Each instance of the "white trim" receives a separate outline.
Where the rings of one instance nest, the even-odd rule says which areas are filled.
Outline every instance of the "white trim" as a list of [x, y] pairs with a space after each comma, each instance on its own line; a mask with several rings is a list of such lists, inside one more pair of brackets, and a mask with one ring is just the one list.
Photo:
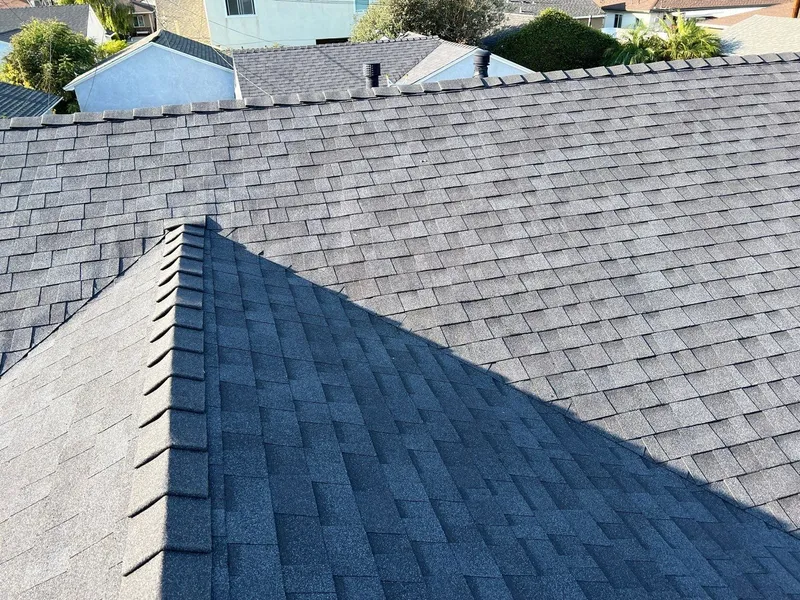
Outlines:
[[[424, 83], [440, 73], [470, 56], [474, 56], [475, 52], [480, 48], [476, 48], [456, 59], [423, 77], [415, 81], [409, 81], [408, 84], [415, 84]], [[533, 73], [533, 71], [504, 58], [492, 53], [490, 57], [490, 61], [496, 61], [520, 70], [525, 73]]]
[[74, 91], [75, 86], [108, 69], [122, 61], [126, 60], [152, 46], [156, 46], [163, 50], [169, 51], [181, 56], [189, 58], [205, 65], [209, 65], [225, 71], [233, 72], [233, 67], [225, 67], [156, 43], [152, 41], [139, 47], [127, 52], [123, 51], [122, 55], [117, 57], [113, 57], [108, 61], [97, 67], [80, 75], [63, 87], [64, 91]]

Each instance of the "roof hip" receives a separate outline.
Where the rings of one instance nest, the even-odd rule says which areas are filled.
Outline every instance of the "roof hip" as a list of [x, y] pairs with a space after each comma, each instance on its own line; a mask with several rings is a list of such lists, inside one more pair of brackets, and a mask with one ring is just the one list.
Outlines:
[[123, 565], [122, 598], [173, 597], [172, 586], [193, 598], [210, 598], [211, 532], [206, 422], [203, 317], [203, 261], [205, 228], [204, 219], [165, 225], [164, 250], [150, 341], [150, 352], [140, 413], [134, 471], [129, 508], [128, 534]]

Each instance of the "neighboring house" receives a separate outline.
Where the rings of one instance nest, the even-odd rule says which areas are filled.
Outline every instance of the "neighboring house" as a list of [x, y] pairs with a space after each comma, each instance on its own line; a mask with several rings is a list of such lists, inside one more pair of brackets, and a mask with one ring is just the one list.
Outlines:
[[21, 86], [0, 82], [0, 118], [23, 117], [39, 116], [50, 113], [55, 106], [61, 101], [60, 97]]
[[288, 95], [151, 110], [14, 119], [0, 127], [0, 352], [0, 579], [5, 598], [107, 599], [563, 599], [796, 598], [800, 590], [800, 230], [797, 96], [800, 92], [800, 58], [792, 53], [759, 57], [728, 57], [341, 92], [327, 97]]
[[157, 29], [155, 6], [139, 0], [121, 0], [122, 3], [130, 6], [131, 10], [134, 29], [134, 36], [146, 36], [156, 31]]
[[10, 39], [27, 23], [32, 20], [55, 20], [64, 23], [73, 31], [91, 39], [99, 45], [108, 39], [104, 27], [90, 5], [83, 5], [62, 5], [19, 8], [0, 8], [0, 58], [10, 51]]
[[258, 48], [271, 45], [294, 46], [347, 41], [357, 18], [365, 11], [371, 0], [318, 0], [308, 1], [286, 0], [170, 0], [158, 4], [160, 26], [199, 41], [226, 48]]
[[720, 32], [723, 54], [734, 55], [747, 55], [792, 52], [800, 52], [800, 19], [783, 17], [773, 17], [761, 15], [756, 15], [748, 18], [727, 28]]
[[553, 8], [565, 12], [577, 20], [589, 26], [602, 29], [605, 17], [602, 9], [592, 0], [509, 0], [508, 7], [514, 11], [506, 13], [506, 18], [503, 27], [518, 27], [528, 22], [544, 10], [548, 8]]
[[718, 29], [723, 29], [740, 22], [753, 16], [760, 15], [776, 17], [787, 17], [791, 18], [794, 2], [790, 1], [782, 4], [778, 4], [771, 6], [724, 17], [707, 19], [703, 21], [703, 26], [707, 28]]
[[113, 55], [93, 69], [72, 80], [64, 89], [75, 92], [82, 111], [120, 110], [234, 98], [234, 76], [230, 58], [211, 47], [161, 29]]
[[605, 14], [604, 32], [614, 35], [620, 35], [619, 30], [633, 27], [640, 22], [650, 26], [656, 25], [661, 19], [668, 18], [675, 15], [679, 12], [686, 17], [700, 21], [708, 19], [715, 19], [745, 13], [769, 6], [779, 4], [781, 0], [607, 0], [599, 2]]
[[[274, 93], [308, 92], [362, 87], [366, 84], [362, 68], [365, 63], [379, 63], [381, 67], [380, 85], [415, 83], [472, 76], [474, 71], [473, 55], [479, 48], [444, 41], [435, 36], [406, 35], [398, 39], [361, 43], [346, 43], [296, 47], [265, 48], [233, 51], [234, 68], [237, 76], [237, 97], [248, 97]], [[491, 56], [488, 74], [495, 76], [530, 73], [528, 69], [496, 56]]]

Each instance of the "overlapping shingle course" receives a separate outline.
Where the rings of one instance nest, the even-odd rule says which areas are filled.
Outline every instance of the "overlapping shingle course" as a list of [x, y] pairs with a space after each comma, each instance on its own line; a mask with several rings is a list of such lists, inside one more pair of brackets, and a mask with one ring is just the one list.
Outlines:
[[[166, 218], [209, 214], [220, 225], [222, 235], [328, 289], [345, 292], [354, 301], [514, 383], [520, 389], [557, 404], [657, 461], [709, 484], [709, 488], [793, 530], [798, 528], [798, 308], [800, 242], [796, 164], [790, 160], [800, 144], [797, 110], [791, 100], [800, 83], [800, 66], [795, 55], [719, 59], [553, 74], [508, 80], [451, 82], [384, 93], [279, 97], [250, 101], [251, 110], [231, 104], [168, 108], [160, 112], [80, 115], [81, 124], [60, 124], [61, 119], [11, 121], [3, 131], [0, 195], [9, 210], [1, 215], [6, 272], [2, 274], [6, 368], [160, 238]], [[261, 327], [262, 351], [246, 348], [237, 314], [228, 314], [217, 360], [231, 364], [219, 401], [235, 397], [235, 385], [258, 387], [253, 357], [277, 342], [283, 358], [308, 361], [309, 332], [287, 323], [277, 337]], [[237, 461], [255, 460], [240, 429], [254, 425], [248, 417], [231, 415], [221, 438]], [[320, 392], [304, 386], [321, 378], [297, 364], [293, 394]], [[230, 564], [248, 565], [256, 549], [235, 547]], [[347, 362], [347, 380], [371, 381], [375, 376]], [[293, 435], [280, 426], [268, 435]], [[223, 303], [246, 303], [222, 294]], [[589, 553], [597, 565], [604, 552]]]

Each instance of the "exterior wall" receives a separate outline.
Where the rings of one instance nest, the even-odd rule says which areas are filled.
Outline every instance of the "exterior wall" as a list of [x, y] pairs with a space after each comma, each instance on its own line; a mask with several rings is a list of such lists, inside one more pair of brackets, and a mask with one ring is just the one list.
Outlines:
[[133, 17], [141, 17], [144, 22], [144, 27], [134, 27], [136, 36], [144, 36], [148, 35], [156, 30], [154, 13], [150, 12], [139, 12], [135, 6], [133, 14]]
[[[621, 12], [608, 12], [605, 16], [605, 20], [602, 31], [611, 35], [619, 35], [620, 30], [614, 28], [614, 14], [623, 14], [622, 30], [635, 26], [637, 17], [646, 23], [652, 26], [657, 24], [659, 20], [670, 14], [663, 12], [643, 13]], [[692, 10], [681, 10], [682, 14], [687, 18], [702, 19], [711, 17], [718, 18], [757, 10], [763, 7], [757, 6], [750, 6], [748, 7], [726, 8], [715, 8]]]
[[234, 72], [174, 52], [150, 43], [146, 48], [98, 73], [93, 77], [79, 83], [75, 89], [81, 110], [86, 111], [120, 110], [234, 98]]
[[89, 10], [89, 20], [87, 30], [87, 37], [96, 42], [94, 43], [100, 44], [109, 39], [101, 22], [93, 10]]
[[[473, 54], [468, 54], [456, 63], [415, 83], [442, 81], [454, 79], [469, 78], [473, 76], [474, 72]], [[531, 73], [530, 70], [510, 62], [501, 62], [496, 55], [492, 55], [490, 60], [489, 69], [489, 76], [502, 76]]]
[[[204, 4], [204, 0], [169, 0], [165, 2], [158, 2], [157, 11], [157, 20], [160, 28], [205, 44], [210, 44], [211, 42]], [[223, 1], [225, 0], [209, 0], [209, 2]]]
[[11, 44], [6, 42], [0, 41], [0, 60], [2, 60], [11, 50], [12, 49]]
[[640, 12], [635, 13], [631, 12], [610, 12], [605, 14], [605, 20], [603, 28], [604, 33], [615, 34], [614, 22], [616, 14], [622, 14], [623, 16], [621, 29], [633, 28], [637, 22], [637, 18], [646, 24], [653, 25], [658, 21], [659, 16], [654, 13]]
[[274, 44], [287, 45], [302, 45], [315, 44], [317, 39], [348, 38], [356, 19], [355, 4], [354, 0], [281, 1], [277, 0], [254, 0], [256, 15], [228, 16], [225, 0], [206, 0], [205, 4], [212, 45], [231, 48], [266, 47]]

